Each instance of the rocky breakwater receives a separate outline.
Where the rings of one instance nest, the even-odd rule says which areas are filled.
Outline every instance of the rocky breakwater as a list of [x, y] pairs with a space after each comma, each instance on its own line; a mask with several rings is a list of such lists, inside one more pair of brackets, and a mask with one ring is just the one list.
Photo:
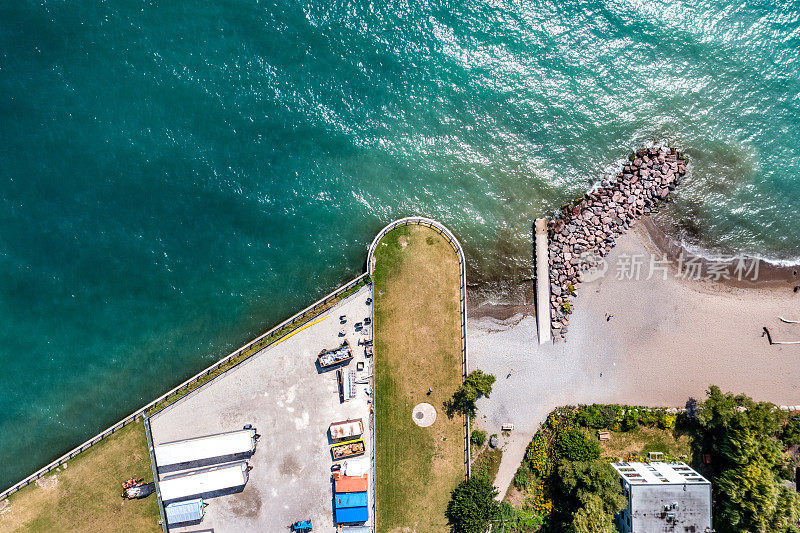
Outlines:
[[640, 150], [630, 156], [629, 160], [615, 178], [602, 181], [600, 185], [570, 204], [565, 204], [555, 218], [548, 220], [551, 322], [554, 341], [565, 339], [578, 285], [582, 282], [587, 271], [597, 268], [601, 257], [605, 256], [615, 245], [616, 240], [640, 218], [651, 213], [657, 206], [668, 199], [669, 194], [680, 182], [686, 171], [687, 159], [674, 148], [653, 147]]

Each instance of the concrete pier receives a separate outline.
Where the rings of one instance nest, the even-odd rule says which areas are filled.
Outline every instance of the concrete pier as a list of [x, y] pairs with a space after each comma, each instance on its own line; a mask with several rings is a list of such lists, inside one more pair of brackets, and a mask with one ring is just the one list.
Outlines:
[[547, 220], [543, 217], [535, 220], [534, 228], [535, 232], [536, 288], [536, 318], [537, 322], [539, 343], [543, 344], [551, 340], [550, 292], [549, 275], [549, 251], [547, 231]]

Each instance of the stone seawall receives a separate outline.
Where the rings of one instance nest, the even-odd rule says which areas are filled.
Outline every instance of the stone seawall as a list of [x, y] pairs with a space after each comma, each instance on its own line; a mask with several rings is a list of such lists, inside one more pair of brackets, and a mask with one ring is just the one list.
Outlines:
[[635, 221], [648, 214], [661, 203], [668, 200], [669, 193], [679, 184], [686, 171], [687, 162], [684, 156], [674, 148], [652, 147], [636, 151], [614, 179], [602, 181], [599, 186], [571, 204], [565, 204], [556, 217], [548, 221], [550, 280], [550, 301], [554, 342], [566, 337], [574, 298], [579, 283], [596, 269], [600, 258], [606, 255], [614, 246], [617, 238], [630, 228]]

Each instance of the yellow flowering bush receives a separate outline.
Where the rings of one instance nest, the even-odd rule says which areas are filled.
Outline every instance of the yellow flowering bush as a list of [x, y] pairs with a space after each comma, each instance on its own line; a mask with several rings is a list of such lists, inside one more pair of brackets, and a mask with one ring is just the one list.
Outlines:
[[542, 515], [547, 515], [551, 513], [553, 509], [553, 501], [548, 497], [546, 488], [544, 482], [541, 480], [536, 488], [536, 494], [532, 503], [532, 510], [536, 513]]
[[526, 460], [532, 472], [539, 477], [544, 477], [550, 473], [550, 462], [548, 461], [547, 446], [547, 441], [543, 431], [538, 431], [530, 443], [526, 452]]

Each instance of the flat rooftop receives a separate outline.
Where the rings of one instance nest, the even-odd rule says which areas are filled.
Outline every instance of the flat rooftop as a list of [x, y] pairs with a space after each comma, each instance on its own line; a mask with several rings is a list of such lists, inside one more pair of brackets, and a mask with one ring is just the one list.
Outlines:
[[631, 484], [653, 485], [672, 484], [709, 484], [711, 483], [685, 463], [681, 462], [668, 463], [664, 462], [651, 462], [647, 463], [637, 462], [611, 463], [620, 476]]

